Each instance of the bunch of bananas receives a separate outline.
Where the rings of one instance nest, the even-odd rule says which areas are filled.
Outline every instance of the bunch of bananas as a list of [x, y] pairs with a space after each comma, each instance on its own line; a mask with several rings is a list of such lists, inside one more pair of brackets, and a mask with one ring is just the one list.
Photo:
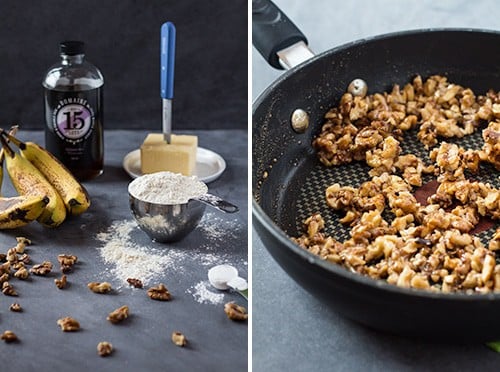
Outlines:
[[[0, 128], [0, 140], [2, 147], [0, 154], [0, 188], [3, 177], [3, 164], [4, 162], [11, 181], [19, 196], [13, 197], [0, 197], [0, 229], [10, 229], [23, 226], [35, 220], [47, 227], [55, 227], [61, 224], [68, 215], [78, 215], [87, 210], [90, 205], [90, 200], [86, 190], [63, 164], [48, 151], [34, 142], [22, 142], [14, 136], [15, 130], [8, 133]], [[20, 149], [16, 153], [9, 145], [9, 141]]]

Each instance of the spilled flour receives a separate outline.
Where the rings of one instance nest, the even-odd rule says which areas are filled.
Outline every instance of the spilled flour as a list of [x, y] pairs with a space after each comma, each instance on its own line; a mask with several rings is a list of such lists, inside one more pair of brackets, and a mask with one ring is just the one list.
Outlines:
[[102, 232], [97, 235], [97, 239], [105, 244], [100, 249], [100, 254], [105, 263], [113, 265], [110, 271], [115, 277], [119, 279], [125, 284], [127, 278], [136, 278], [141, 280], [145, 284], [150, 283], [153, 278], [172, 267], [178, 259], [182, 259], [182, 254], [173, 250], [164, 253], [152, 248], [141, 246], [133, 242], [131, 238], [131, 232], [137, 228], [136, 221], [115, 221], [106, 232]]
[[[159, 246], [154, 248], [155, 243], [145, 246], [136, 242], [134, 238], [135, 234], [142, 234], [135, 220], [123, 220], [115, 221], [104, 231], [99, 233], [96, 237], [102, 244], [98, 249], [100, 255], [107, 267], [106, 272], [128, 287], [127, 278], [136, 278], [141, 280], [144, 285], [153, 284], [168, 271], [178, 274], [185, 274], [186, 266], [190, 267], [194, 264], [201, 266], [203, 271], [207, 272], [210, 267], [223, 263], [228, 263], [232, 257], [220, 252], [221, 245], [228, 241], [237, 241], [242, 238], [243, 226], [236, 220], [226, 221], [210, 213], [206, 213], [198, 228], [202, 236], [203, 244], [195, 249]], [[210, 283], [205, 280], [194, 284], [186, 283], [186, 293], [191, 294], [198, 303], [212, 304], [216, 305], [222, 303], [224, 299], [224, 294], [211, 287]], [[246, 266], [248, 262], [238, 259], [237, 266]], [[246, 246], [247, 242], [240, 242]]]
[[207, 281], [202, 281], [189, 288], [186, 292], [192, 294], [195, 300], [200, 303], [207, 303], [215, 305], [221, 304], [224, 300], [224, 293], [218, 292], [220, 293], [213, 292], [211, 284]]

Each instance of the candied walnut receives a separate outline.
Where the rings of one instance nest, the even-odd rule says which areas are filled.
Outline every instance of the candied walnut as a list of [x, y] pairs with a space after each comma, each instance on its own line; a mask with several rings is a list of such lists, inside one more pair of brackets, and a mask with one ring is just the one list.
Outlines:
[[491, 251], [495, 251], [500, 250], [500, 227], [499, 227], [494, 234], [490, 242], [489, 243], [489, 248]]
[[128, 306], [124, 305], [108, 314], [107, 320], [114, 324], [118, 323], [128, 318], [129, 313], [129, 309]]
[[156, 300], [163, 301], [167, 301], [171, 300], [171, 295], [168, 290], [164, 284], [160, 283], [158, 286], [149, 288], [147, 291], [147, 294], [151, 299]]
[[91, 282], [87, 284], [88, 287], [92, 292], [97, 293], [103, 294], [108, 293], [112, 290], [112, 287], [110, 283], [106, 282]]
[[13, 286], [7, 281], [2, 283], [2, 293], [5, 295], [12, 296], [16, 296], [18, 295]]
[[78, 321], [73, 318], [69, 317], [65, 317], [57, 320], [57, 325], [59, 325], [60, 326], [62, 331], [65, 332], [74, 332], [79, 330], [80, 329], [80, 325]]
[[113, 352], [113, 348], [112, 344], [106, 341], [101, 341], [103, 342], [99, 342], [97, 346], [97, 351], [98, 355], [104, 357], [108, 356]]
[[9, 310], [13, 312], [22, 312], [22, 308], [20, 304], [18, 303], [14, 303], [10, 305]]
[[246, 320], [248, 319], [248, 315], [245, 308], [236, 304], [233, 302], [225, 303], [224, 310], [229, 319], [237, 321], [241, 321]]
[[47, 261], [44, 261], [40, 264], [34, 265], [30, 270], [30, 272], [36, 275], [40, 276], [44, 276], [50, 273], [52, 269], [53, 266], [51, 262]]
[[24, 280], [28, 278], [29, 274], [28, 270], [23, 266], [19, 268], [14, 274], [15, 277], [20, 279]]
[[483, 130], [482, 135], [483, 135], [484, 143], [482, 150], [482, 160], [490, 162], [498, 170], [500, 170], [500, 122], [497, 117], [497, 121], [493, 121], [489, 123], [487, 128]]
[[0, 337], [0, 339], [4, 340], [7, 343], [15, 342], [19, 340], [18, 339], [17, 335], [13, 332], [9, 330], [7, 330], [3, 332], [3, 333]]
[[63, 289], [66, 287], [67, 283], [67, 277], [64, 273], [61, 277], [62, 278], [58, 278], [54, 279], [54, 282], [57, 288], [59, 289]]
[[127, 278], [127, 282], [132, 286], [136, 288], [143, 288], [143, 284], [141, 280], [134, 278]]
[[185, 336], [180, 332], [176, 331], [175, 330], [172, 334], [171, 338], [173, 343], [178, 346], [182, 347], [186, 345], [187, 344], [187, 340]]

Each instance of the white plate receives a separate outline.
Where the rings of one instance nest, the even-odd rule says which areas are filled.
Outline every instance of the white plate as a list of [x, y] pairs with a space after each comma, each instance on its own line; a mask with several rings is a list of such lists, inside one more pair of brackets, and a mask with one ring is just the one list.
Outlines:
[[[196, 164], [194, 172], [198, 179], [206, 183], [213, 181], [219, 177], [222, 174], [226, 167], [226, 162], [220, 155], [210, 150], [199, 147], [197, 149]], [[140, 149], [136, 149], [126, 155], [123, 160], [123, 168], [132, 178], [136, 178], [142, 175], [140, 160]]]

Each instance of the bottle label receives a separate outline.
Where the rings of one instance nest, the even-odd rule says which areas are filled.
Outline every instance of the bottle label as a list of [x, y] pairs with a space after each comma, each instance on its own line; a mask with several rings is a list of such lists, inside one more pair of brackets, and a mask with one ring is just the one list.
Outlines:
[[92, 108], [85, 98], [79, 97], [68, 97], [60, 100], [57, 104], [53, 112], [53, 125], [54, 131], [57, 135], [61, 139], [72, 144], [77, 144], [87, 139], [92, 133], [94, 126], [94, 112]]

